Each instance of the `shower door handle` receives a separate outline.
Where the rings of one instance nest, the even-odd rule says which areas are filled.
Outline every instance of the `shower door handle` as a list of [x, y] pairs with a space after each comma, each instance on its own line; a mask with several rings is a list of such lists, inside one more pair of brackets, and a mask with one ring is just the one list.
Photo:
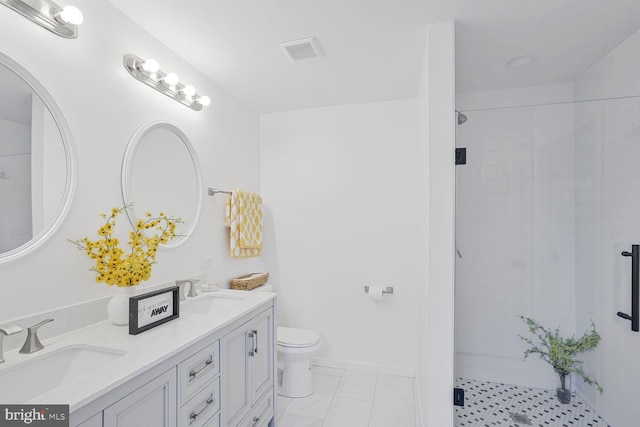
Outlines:
[[631, 321], [631, 329], [636, 332], [640, 331], [640, 245], [632, 245], [632, 252], [623, 251], [620, 255], [632, 258], [631, 302], [631, 315], [621, 312], [617, 312], [617, 315], [622, 318]]

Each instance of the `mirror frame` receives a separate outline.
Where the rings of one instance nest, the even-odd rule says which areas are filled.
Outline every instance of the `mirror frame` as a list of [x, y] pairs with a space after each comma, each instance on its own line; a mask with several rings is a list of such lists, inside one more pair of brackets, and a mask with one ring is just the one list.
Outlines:
[[[185, 243], [193, 233], [199, 221], [203, 202], [203, 190], [201, 169], [196, 152], [188, 137], [176, 126], [166, 121], [157, 121], [147, 123], [138, 128], [131, 138], [126, 149], [123, 161], [121, 182], [122, 186], [123, 201], [126, 206], [134, 202], [133, 197], [132, 179], [135, 156], [145, 136], [153, 130], [164, 129], [174, 133], [182, 141], [189, 153], [196, 174], [198, 200], [197, 201], [197, 210], [192, 224], [188, 225], [188, 230], [184, 233], [184, 237], [180, 239], [176, 239], [174, 243], [161, 244], [160, 247], [169, 248], [177, 247]], [[131, 224], [134, 229], [138, 219], [135, 210], [135, 205], [133, 208], [125, 210]]]
[[57, 231], [68, 214], [75, 190], [76, 184], [77, 164], [75, 147], [69, 126], [60, 107], [47, 89], [27, 68], [5, 52], [0, 50], [0, 64], [4, 65], [30, 86], [35, 94], [39, 96], [53, 118], [60, 133], [65, 156], [67, 170], [64, 191], [59, 205], [52, 218], [45, 224], [43, 228], [26, 243], [14, 249], [0, 254], [0, 264], [14, 261], [33, 252], [42, 245]]

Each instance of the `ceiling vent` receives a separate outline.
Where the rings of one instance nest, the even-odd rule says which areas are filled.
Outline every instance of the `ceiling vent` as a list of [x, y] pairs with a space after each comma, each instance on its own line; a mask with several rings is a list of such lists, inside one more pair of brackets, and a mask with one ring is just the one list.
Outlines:
[[283, 49], [291, 61], [294, 62], [317, 58], [321, 55], [314, 37], [310, 37], [302, 39], [285, 42], [281, 42], [280, 45]]

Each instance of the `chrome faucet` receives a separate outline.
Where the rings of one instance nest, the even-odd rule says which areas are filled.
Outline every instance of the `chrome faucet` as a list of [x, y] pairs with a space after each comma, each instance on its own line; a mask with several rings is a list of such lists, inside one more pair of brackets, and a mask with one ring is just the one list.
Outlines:
[[3, 342], [4, 336], [12, 335], [20, 332], [24, 329], [18, 325], [6, 325], [1, 327], [0, 328], [0, 363], [3, 363], [5, 360], [3, 356]]
[[195, 284], [199, 282], [201, 280], [197, 279], [187, 279], [183, 280], [176, 280], [176, 285], [180, 287], [180, 301], [184, 301], [186, 299], [184, 296], [184, 286], [189, 283], [189, 290], [187, 296], [190, 297], [195, 297], [198, 295], [195, 288]]
[[198, 279], [192, 279], [190, 282], [189, 292], [188, 292], [187, 296], [190, 297], [197, 297], [198, 295], [196, 291], [196, 283], [200, 282], [199, 281]]
[[33, 353], [40, 350], [44, 348], [39, 339], [37, 334], [37, 330], [42, 326], [47, 323], [51, 322], [55, 319], [46, 319], [32, 326], [27, 328], [27, 336], [24, 344], [18, 353], [28, 354]]

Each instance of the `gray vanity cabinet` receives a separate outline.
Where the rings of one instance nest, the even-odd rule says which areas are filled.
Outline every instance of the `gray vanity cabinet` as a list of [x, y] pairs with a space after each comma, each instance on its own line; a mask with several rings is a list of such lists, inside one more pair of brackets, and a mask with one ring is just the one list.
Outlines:
[[96, 415], [77, 427], [187, 427], [219, 427], [220, 385], [219, 340], [216, 341], [193, 353], [175, 366], [148, 382], [144, 379], [132, 381], [128, 386], [139, 387], [122, 397], [102, 411], [102, 416]]
[[220, 371], [219, 356], [219, 341], [215, 341], [213, 344], [196, 353], [178, 365], [179, 399], [181, 406], [179, 412], [179, 426], [197, 427], [218, 425], [220, 405], [220, 384], [219, 375]]
[[191, 427], [249, 426], [254, 427], [274, 425], [274, 379], [275, 373], [274, 332], [274, 304], [270, 302], [259, 306], [221, 328], [213, 331], [186, 349], [164, 360], [122, 385], [108, 392], [103, 396], [71, 413], [71, 427]]
[[274, 355], [273, 318], [271, 308], [259, 314], [252, 319], [252, 328], [255, 333], [256, 352], [251, 357], [251, 392], [252, 402], [255, 404], [262, 395], [274, 385]]
[[103, 427], [103, 414], [104, 413], [100, 412], [91, 417], [80, 424], [70, 424], [78, 427]]
[[[271, 308], [262, 312], [224, 336], [221, 340], [222, 382], [222, 393], [224, 397], [222, 415], [222, 425], [229, 426], [241, 426], [245, 425], [256, 426], [262, 425], [264, 420], [268, 423], [273, 416], [274, 353], [273, 312]], [[270, 406], [271, 410], [265, 406], [265, 402]]]
[[138, 427], [143, 426], [176, 427], [176, 406], [177, 401], [176, 388], [176, 368], [167, 371], [117, 402], [104, 410], [104, 427]]

